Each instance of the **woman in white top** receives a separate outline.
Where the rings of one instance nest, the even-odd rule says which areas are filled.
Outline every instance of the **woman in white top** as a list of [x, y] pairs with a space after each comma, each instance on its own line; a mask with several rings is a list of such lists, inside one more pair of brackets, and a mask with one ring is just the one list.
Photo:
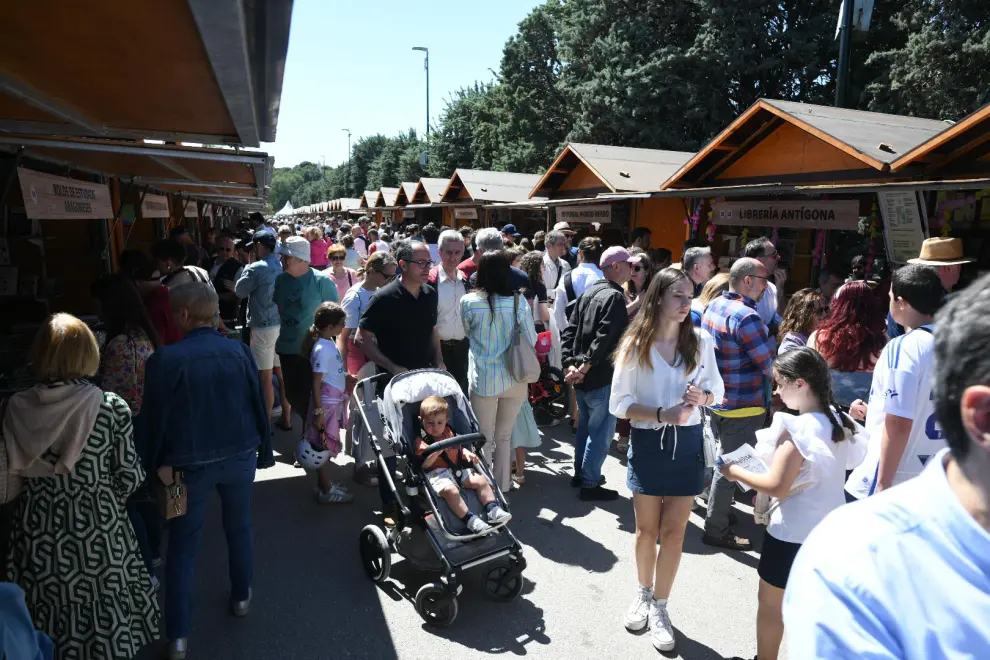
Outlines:
[[758, 570], [761, 579], [758, 592], [757, 638], [758, 657], [762, 660], [776, 660], [784, 630], [781, 607], [784, 590], [795, 556], [812, 529], [829, 513], [845, 503], [844, 486], [846, 471], [856, 467], [866, 455], [867, 443], [853, 434], [859, 430], [849, 417], [839, 412], [833, 396], [829, 366], [819, 353], [808, 347], [798, 347], [779, 357], [773, 366], [778, 393], [786, 406], [799, 414], [776, 413], [770, 428], [758, 432], [757, 453], [768, 454], [760, 449], [765, 445], [772, 453], [769, 473], [756, 474], [733, 464], [719, 467], [724, 477], [775, 498], [763, 543]]
[[[477, 276], [477, 289], [461, 298], [462, 323], [470, 344], [468, 374], [470, 400], [482, 432], [487, 440], [483, 450], [486, 459], [493, 465], [495, 478], [503, 491], [508, 492], [511, 486], [511, 437], [515, 422], [528, 393], [528, 384], [514, 380], [506, 365], [506, 358], [515, 325], [519, 324], [524, 341], [534, 347], [537, 339], [531, 309], [524, 297], [512, 289], [509, 279], [511, 258], [504, 250], [492, 250], [484, 253], [479, 261]], [[494, 463], [491, 462], [494, 447]]]
[[[627, 484], [632, 492], [636, 521], [636, 558], [639, 587], [636, 596], [625, 617], [625, 628], [635, 631], [650, 625], [654, 647], [668, 652], [674, 648], [674, 637], [666, 605], [679, 564], [685, 531], [694, 499], [705, 487], [700, 406], [708, 406], [724, 397], [724, 385], [716, 364], [713, 339], [705, 332], [694, 328], [689, 314], [694, 287], [685, 273], [670, 267], [657, 274], [649, 284], [640, 309], [623, 336], [616, 354], [609, 406], [611, 414], [631, 421]], [[662, 545], [658, 553], [656, 547], [658, 536]]]

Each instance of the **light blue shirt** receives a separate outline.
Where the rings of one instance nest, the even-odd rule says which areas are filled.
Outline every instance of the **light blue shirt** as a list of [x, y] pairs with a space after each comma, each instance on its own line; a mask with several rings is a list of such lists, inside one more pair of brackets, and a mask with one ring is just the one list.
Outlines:
[[787, 582], [783, 610], [790, 657], [794, 660], [825, 659], [900, 659], [909, 660], [990, 658], [990, 534], [964, 509], [948, 485], [944, 466], [948, 450], [941, 450], [920, 475], [878, 495], [839, 508], [816, 527], [799, 552]]
[[279, 311], [273, 299], [275, 279], [283, 272], [279, 257], [272, 252], [260, 260], [253, 262], [242, 269], [235, 283], [235, 294], [240, 298], [248, 298], [247, 325], [252, 328], [265, 329], [280, 326]]
[[[470, 391], [481, 396], [498, 396], [517, 384], [508, 371], [506, 364], [506, 356], [510, 343], [514, 325], [513, 316], [514, 299], [508, 296], [495, 296], [495, 311], [494, 320], [489, 304], [487, 295], [481, 292], [471, 292], [462, 297], [460, 302], [462, 319], [465, 332], [470, 341], [468, 377]], [[537, 338], [531, 309], [525, 297], [519, 295], [516, 321], [520, 324], [523, 338], [531, 345], [535, 345]]]

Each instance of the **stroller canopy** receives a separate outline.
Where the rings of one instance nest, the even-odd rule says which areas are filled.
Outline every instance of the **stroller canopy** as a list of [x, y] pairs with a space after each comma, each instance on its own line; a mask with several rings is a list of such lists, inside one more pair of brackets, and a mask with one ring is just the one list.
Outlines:
[[[386, 436], [397, 449], [406, 437], [411, 444], [413, 428], [413, 420], [419, 412], [417, 407], [414, 415], [408, 412], [409, 404], [419, 403], [430, 396], [440, 396], [454, 406], [451, 412], [451, 425], [458, 434], [473, 432], [478, 429], [478, 424], [467, 399], [454, 378], [444, 371], [433, 369], [424, 369], [404, 373], [394, 377], [385, 390], [381, 412], [385, 426]], [[457, 428], [464, 425], [465, 420], [471, 429]], [[462, 424], [457, 423], [459, 416]]]

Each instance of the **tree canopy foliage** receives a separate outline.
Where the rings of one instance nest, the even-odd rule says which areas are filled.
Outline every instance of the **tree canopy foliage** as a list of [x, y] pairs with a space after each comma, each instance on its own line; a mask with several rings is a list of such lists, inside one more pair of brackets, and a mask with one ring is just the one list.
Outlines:
[[[834, 96], [838, 53], [835, 31], [840, 3], [830, 0], [548, 0], [526, 16], [506, 42], [500, 66], [492, 81], [479, 81], [451, 93], [432, 134], [424, 141], [411, 129], [394, 137], [378, 135], [361, 138], [352, 148], [349, 181], [347, 163], [325, 168], [306, 161], [291, 168], [276, 168], [270, 193], [271, 206], [279, 209], [287, 199], [297, 206], [342, 197], [359, 196], [363, 191], [428, 176], [449, 177], [456, 167], [542, 173], [567, 141], [674, 150], [697, 150], [760, 97], [831, 105]], [[849, 82], [850, 105], [859, 109], [943, 119], [957, 119], [990, 101], [990, 27], [985, 0], [903, 0], [897, 3], [875, 3], [870, 32], [854, 39]], [[427, 167], [420, 166], [420, 153], [428, 153]]]

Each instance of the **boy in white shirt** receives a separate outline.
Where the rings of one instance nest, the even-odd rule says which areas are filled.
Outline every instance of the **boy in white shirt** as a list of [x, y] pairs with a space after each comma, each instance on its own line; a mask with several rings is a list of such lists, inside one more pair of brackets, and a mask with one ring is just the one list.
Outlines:
[[908, 332], [886, 344], [876, 364], [868, 407], [861, 401], [852, 402], [851, 413], [855, 416], [866, 409], [865, 421], [870, 440], [867, 458], [852, 473], [846, 484], [846, 492], [851, 498], [862, 499], [920, 474], [928, 460], [945, 446], [943, 433], [936, 421], [932, 399], [934, 358], [933, 317], [942, 303], [945, 293], [936, 271], [930, 267], [919, 265], [907, 265], [894, 273], [890, 293], [890, 313]]

